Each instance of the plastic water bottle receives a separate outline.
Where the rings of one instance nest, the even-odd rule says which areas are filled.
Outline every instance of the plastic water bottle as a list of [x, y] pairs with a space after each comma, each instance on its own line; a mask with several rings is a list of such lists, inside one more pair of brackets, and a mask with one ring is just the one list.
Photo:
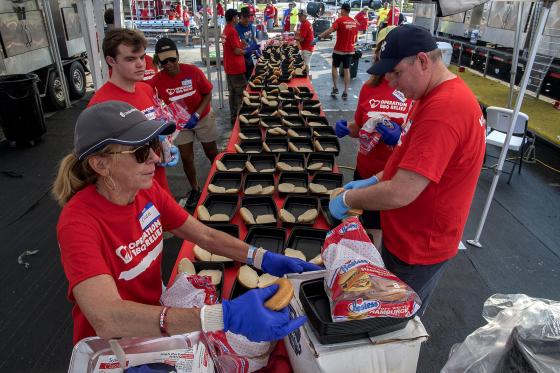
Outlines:
[[479, 30], [477, 29], [475, 29], [471, 31], [470, 38], [470, 43], [473, 44], [477, 44], [478, 37], [479, 35]]
[[359, 132], [359, 139], [360, 143], [359, 152], [362, 154], [367, 154], [374, 149], [377, 144], [378, 144], [381, 137], [381, 134], [376, 131], [375, 127], [380, 123], [390, 128], [393, 128], [393, 124], [391, 123], [390, 119], [381, 114], [375, 114], [374, 116], [370, 117], [362, 127]]

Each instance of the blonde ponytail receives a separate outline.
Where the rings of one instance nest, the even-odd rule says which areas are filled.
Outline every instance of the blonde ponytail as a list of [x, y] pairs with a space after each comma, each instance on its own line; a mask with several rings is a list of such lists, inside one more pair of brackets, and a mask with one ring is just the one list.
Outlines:
[[80, 190], [91, 184], [96, 183], [98, 175], [89, 165], [88, 157], [81, 161], [76, 156], [74, 153], [70, 153], [62, 159], [59, 166], [58, 173], [53, 184], [52, 193], [55, 199], [62, 208], [79, 190]]

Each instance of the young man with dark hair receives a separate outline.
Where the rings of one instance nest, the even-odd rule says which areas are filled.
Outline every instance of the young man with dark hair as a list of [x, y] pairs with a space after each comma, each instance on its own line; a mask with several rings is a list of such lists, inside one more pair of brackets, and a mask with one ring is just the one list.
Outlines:
[[234, 125], [242, 99], [244, 90], [247, 84], [247, 80], [245, 75], [246, 69], [244, 56], [246, 45], [241, 41], [238, 33], [235, 27], [239, 20], [239, 13], [234, 9], [228, 9], [225, 14], [226, 24], [221, 37], [223, 45], [224, 57], [224, 69], [226, 74], [229, 96], [230, 116], [231, 124]]
[[184, 172], [191, 186], [191, 190], [187, 196], [185, 207], [191, 209], [195, 208], [201, 193], [197, 179], [197, 174], [194, 159], [193, 143], [195, 136], [201, 143], [206, 156], [212, 163], [218, 152], [216, 142], [218, 135], [214, 114], [211, 108], [212, 91], [213, 87], [211, 83], [200, 69], [194, 65], [179, 63], [179, 55], [176, 44], [170, 38], [160, 38], [156, 44], [155, 51], [158, 62], [162, 69], [149, 83], [155, 90], [157, 94], [175, 114], [178, 126], [182, 128], [174, 142], [179, 148]]
[[[141, 32], [128, 29], [114, 29], [107, 32], [103, 41], [102, 47], [106, 62], [110, 67], [112, 72], [108, 81], [98, 89], [89, 102], [87, 107], [103, 102], [116, 100], [126, 102], [144, 113], [149, 120], [158, 119], [162, 112], [161, 108], [158, 104], [158, 100], [152, 87], [143, 81], [146, 67], [145, 52], [147, 41]], [[175, 158], [172, 162], [159, 164], [155, 170], [154, 179], [171, 194], [164, 167], [176, 165], [178, 160], [177, 149], [174, 148]]]
[[303, 9], [298, 12], [299, 22], [299, 26], [295, 38], [299, 43], [300, 48], [300, 52], [305, 63], [308, 75], [311, 76], [310, 63], [311, 57], [314, 51], [313, 36], [314, 35], [311, 23], [307, 19], [307, 12]]
[[351, 7], [348, 3], [344, 3], [341, 7], [339, 16], [330, 28], [321, 33], [318, 37], [318, 39], [324, 38], [336, 31], [337, 35], [332, 57], [333, 61], [332, 70], [333, 88], [331, 94], [334, 98], [339, 92], [337, 87], [338, 73], [338, 68], [342, 63], [344, 74], [344, 90], [342, 94], [342, 99], [347, 99], [348, 95], [348, 89], [350, 81], [350, 73], [349, 69], [352, 58], [355, 52], [354, 44], [357, 38], [357, 32], [358, 26], [356, 21], [349, 16]]

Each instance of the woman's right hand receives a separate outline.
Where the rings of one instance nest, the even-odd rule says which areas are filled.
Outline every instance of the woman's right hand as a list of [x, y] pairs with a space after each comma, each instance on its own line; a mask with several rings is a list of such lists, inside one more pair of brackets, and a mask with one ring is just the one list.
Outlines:
[[338, 138], [342, 138], [349, 134], [350, 132], [347, 121], [342, 119], [336, 121], [335, 130], [335, 132]]
[[289, 311], [287, 307], [279, 311], [273, 311], [265, 307], [264, 303], [278, 291], [278, 285], [275, 284], [268, 287], [260, 289], [254, 289], [232, 300], [224, 300], [222, 304], [224, 327], [224, 331], [230, 331], [234, 333], [243, 335], [253, 342], [272, 341], [281, 339], [304, 324], [307, 320], [305, 316], [301, 316], [295, 319], [290, 319]]

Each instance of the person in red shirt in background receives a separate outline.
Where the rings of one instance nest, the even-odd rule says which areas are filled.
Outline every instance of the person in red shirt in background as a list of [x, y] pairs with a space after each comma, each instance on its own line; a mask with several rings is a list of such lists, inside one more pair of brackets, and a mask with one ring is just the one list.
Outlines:
[[271, 31], [273, 29], [274, 25], [275, 8], [273, 5], [271, 0], [268, 0], [267, 4], [263, 12], [264, 16], [264, 20], [267, 31]]
[[332, 57], [333, 61], [332, 71], [333, 87], [331, 94], [334, 98], [339, 92], [337, 87], [338, 73], [338, 67], [342, 64], [344, 72], [344, 91], [342, 94], [342, 99], [347, 99], [348, 95], [348, 89], [350, 81], [350, 73], [349, 69], [352, 58], [355, 52], [354, 44], [357, 39], [357, 24], [355, 20], [349, 16], [351, 7], [347, 2], [341, 6], [340, 12], [341, 16], [337, 18], [331, 27], [320, 34], [314, 42], [326, 37], [336, 31], [337, 35]]
[[176, 19], [181, 19], [183, 12], [182, 7], [180, 2], [176, 2], [174, 6], [176, 14]]
[[147, 7], [143, 8], [141, 12], [141, 16], [140, 16], [142, 20], [149, 20], [149, 12], [147, 8], [145, 8]]
[[145, 55], [145, 61], [146, 65], [144, 75], [144, 81], [148, 81], [153, 78], [158, 71], [157, 67], [155, 66], [153, 62], [153, 58], [148, 55]]
[[234, 9], [228, 9], [225, 14], [226, 25], [221, 37], [223, 45], [224, 59], [224, 68], [226, 75], [229, 96], [230, 116], [231, 124], [234, 125], [236, 120], [239, 109], [243, 96], [243, 92], [247, 84], [247, 80], [245, 76], [246, 68], [244, 55], [246, 46], [241, 41], [235, 26], [239, 21], [239, 12]]
[[378, 130], [384, 140], [396, 140], [396, 146], [383, 171], [369, 179], [354, 181], [343, 187], [347, 190], [329, 202], [329, 209], [334, 218], [343, 218], [351, 207], [367, 210], [381, 210], [381, 225], [383, 232], [381, 255], [386, 268], [414, 289], [422, 301], [418, 316], [422, 315], [438, 282], [449, 262], [457, 253], [485, 155], [485, 121], [476, 97], [462, 80], [447, 69], [433, 36], [425, 29], [416, 25], [401, 25], [390, 31], [381, 45], [380, 59], [367, 71], [372, 75], [385, 75], [391, 87], [398, 89], [406, 98], [416, 100], [402, 128], [397, 125], [392, 127], [378, 126]]
[[254, 23], [255, 16], [256, 12], [256, 10], [253, 4], [249, 2], [244, 2], [240, 9], [240, 11], [244, 8], [248, 8], [250, 17], [249, 16], [249, 20], [251, 24]]
[[189, 7], [185, 7], [182, 17], [185, 30], [185, 42], [186, 46], [190, 46], [191, 45], [190, 38], [190, 14], [188, 8]]
[[225, 23], [225, 22], [224, 18], [225, 14], [224, 8], [220, 0], [218, 0], [216, 6], [216, 12], [218, 19], [218, 24], [220, 27], [224, 27]]
[[387, 19], [386, 17], [385, 22], [388, 26], [398, 26], [399, 24], [400, 10], [398, 6], [391, 6], [387, 15]]
[[364, 7], [360, 12], [358, 12], [354, 18], [356, 21], [358, 25], [358, 31], [364, 34], [367, 32], [369, 18], [368, 20], [368, 12], [369, 8], [368, 7]]
[[[396, 89], [389, 86], [389, 81], [383, 76], [372, 75], [369, 80], [365, 82], [361, 89], [354, 117], [354, 122], [349, 123], [345, 120], [337, 120], [335, 127], [336, 135], [341, 138], [347, 135], [353, 138], [360, 138], [361, 130], [365, 123], [381, 115], [385, 116], [398, 126], [402, 126], [411, 107], [413, 100], [405, 98]], [[369, 179], [383, 170], [393, 150], [394, 144], [390, 144], [380, 139], [379, 143], [372, 149], [368, 151], [367, 144], [360, 147], [357, 157], [354, 175], [354, 180]], [[364, 211], [361, 217], [362, 224], [367, 231], [372, 234], [374, 243], [379, 248], [381, 244], [380, 211]], [[394, 26], [386, 28], [379, 32], [374, 53], [374, 62], [378, 61], [382, 41]]]
[[300, 52], [305, 63], [309, 77], [311, 78], [310, 62], [312, 54], [314, 50], [313, 39], [313, 35], [314, 35], [311, 23], [307, 19], [307, 12], [303, 9], [298, 12], [299, 23], [299, 27], [296, 32], [295, 39], [299, 42]]
[[[145, 49], [147, 45], [147, 41], [141, 32], [128, 29], [114, 29], [107, 32], [103, 41], [102, 47], [106, 63], [110, 66], [112, 73], [108, 81], [96, 91], [89, 102], [87, 107], [103, 102], [115, 100], [127, 102], [137, 109], [143, 112], [150, 120], [161, 119], [168, 120], [167, 112], [162, 109], [162, 104], [155, 94], [153, 88], [143, 81], [146, 67], [145, 58]], [[160, 185], [171, 194], [166, 176], [165, 167], [174, 166], [178, 163], [178, 149], [173, 145], [172, 150], [174, 159], [166, 163], [162, 163], [156, 166], [154, 178]]]
[[173, 7], [169, 9], [168, 14], [168, 18], [169, 20], [174, 21], [176, 17], [176, 12], [174, 7]]
[[170, 38], [160, 38], [156, 44], [155, 49], [158, 63], [163, 69], [149, 82], [159, 96], [175, 114], [180, 132], [173, 143], [179, 147], [184, 172], [191, 186], [191, 190], [187, 197], [185, 208], [194, 209], [201, 194], [200, 187], [197, 180], [197, 174], [194, 159], [193, 143], [195, 137], [200, 141], [207, 158], [212, 163], [218, 152], [216, 141], [218, 135], [214, 114], [211, 108], [212, 91], [213, 87], [211, 83], [200, 69], [194, 65], [179, 63], [179, 55], [176, 44]]

